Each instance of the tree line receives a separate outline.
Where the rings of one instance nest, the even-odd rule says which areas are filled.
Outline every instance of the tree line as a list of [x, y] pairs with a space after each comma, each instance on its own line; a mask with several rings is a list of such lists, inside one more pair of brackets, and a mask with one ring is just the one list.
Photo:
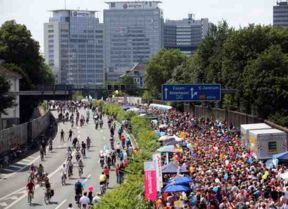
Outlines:
[[[51, 70], [47, 64], [45, 64], [44, 59], [40, 53], [39, 43], [32, 38], [31, 32], [27, 29], [25, 25], [18, 24], [13, 20], [7, 21], [0, 27], [0, 59], [4, 61], [3, 67], [7, 69], [15, 72], [19, 74], [22, 78], [20, 81], [20, 90], [29, 90], [34, 89], [37, 85], [41, 85], [54, 84], [55, 78]], [[39, 103], [39, 101], [30, 101], [21, 97], [20, 108], [21, 109], [26, 111], [21, 111], [20, 117], [22, 122], [28, 119], [31, 115], [33, 110]], [[7, 80], [3, 76], [0, 80], [0, 86], [2, 85], [6, 87], [1, 90], [1, 98], [3, 98], [2, 104], [0, 107], [0, 112], [4, 113], [4, 109], [11, 106], [11, 96], [9, 99], [5, 95], [9, 89], [7, 86]]]
[[250, 114], [257, 115], [265, 119], [270, 119], [281, 125], [288, 126], [288, 30], [283, 28], [278, 27], [255, 25], [250, 25], [244, 28], [236, 29], [229, 27], [227, 23], [224, 21], [217, 25], [213, 25], [206, 36], [198, 47], [196, 51], [191, 57], [187, 57], [178, 50], [163, 49], [148, 61], [145, 70], [145, 83], [147, 91], [144, 96], [150, 95], [154, 98], [159, 98], [161, 91], [161, 85], [165, 83], [220, 83], [224, 89], [235, 89], [238, 93], [224, 95], [222, 100], [218, 105], [221, 107], [236, 110]]

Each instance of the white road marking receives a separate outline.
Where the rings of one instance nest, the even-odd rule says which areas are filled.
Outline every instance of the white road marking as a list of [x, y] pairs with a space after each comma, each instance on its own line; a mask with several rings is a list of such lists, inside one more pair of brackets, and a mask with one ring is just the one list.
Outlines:
[[66, 199], [62, 201], [55, 209], [58, 209], [68, 200]]
[[19, 198], [16, 196], [11, 196], [13, 197], [9, 197], [9, 199], [16, 200]]
[[0, 198], [0, 201], [4, 199], [8, 199], [6, 198], [17, 193], [26, 188], [24, 187], [21, 188], [9, 194], [5, 195], [5, 196]]
[[7, 168], [3, 168], [5, 169], [1, 169], [7, 172], [15, 172], [15, 170]]
[[[30, 162], [32, 160], [24, 159], [19, 162], [21, 163], [26, 162]], [[33, 157], [33, 159], [34, 159], [34, 158]]]
[[13, 164], [8, 167], [17, 168], [20, 169], [18, 168], [23, 168], [23, 166], [17, 165], [16, 165]]
[[[6, 178], [9, 178], [14, 175], [18, 172], [19, 172], [23, 170], [28, 167], [30, 166], [28, 165], [26, 166], [24, 166], [17, 170], [13, 170], [9, 171], [9, 172], [13, 171], [14, 173], [7, 175], [6, 174]], [[39, 159], [40, 159], [40, 156], [36, 157], [37, 158], [33, 157], [34, 160], [29, 163], [31, 164], [35, 162]]]
[[1, 201], [0, 206], [5, 207], [8, 205], [6, 202], [2, 202]]

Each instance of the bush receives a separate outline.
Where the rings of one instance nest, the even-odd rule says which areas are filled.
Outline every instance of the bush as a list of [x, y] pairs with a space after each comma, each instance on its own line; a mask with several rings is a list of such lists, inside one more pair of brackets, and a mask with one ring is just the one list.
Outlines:
[[127, 119], [131, 119], [132, 128], [132, 132], [136, 139], [139, 149], [139, 151], [134, 154], [127, 167], [125, 170], [127, 174], [124, 183], [118, 186], [110, 192], [106, 193], [99, 204], [94, 209], [111, 209], [115, 208], [128, 209], [153, 209], [153, 204], [144, 200], [144, 161], [151, 160], [153, 152], [159, 147], [159, 144], [157, 143], [156, 136], [150, 125], [149, 121], [143, 118], [139, 117], [132, 113], [123, 111], [118, 105], [112, 104], [108, 104], [104, 106], [105, 112], [111, 115], [116, 115], [118, 120]]

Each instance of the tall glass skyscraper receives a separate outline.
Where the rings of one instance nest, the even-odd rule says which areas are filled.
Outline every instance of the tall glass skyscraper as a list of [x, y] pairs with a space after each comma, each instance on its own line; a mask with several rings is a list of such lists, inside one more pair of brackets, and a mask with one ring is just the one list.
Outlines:
[[100, 85], [104, 84], [104, 78], [103, 37], [103, 24], [99, 24], [99, 19], [95, 17], [95, 11], [63, 10], [53, 10], [53, 16], [49, 19], [49, 23], [44, 23], [44, 43], [45, 57], [46, 61], [52, 69], [57, 79], [57, 83], [62, 84], [87, 85]]
[[121, 74], [135, 65], [135, 63], [143, 63], [163, 47], [163, 19], [162, 10], [158, 7], [159, 1], [126, 1], [120, 2], [107, 2], [109, 9], [104, 10], [104, 32], [105, 36], [104, 40], [105, 46], [105, 66], [108, 80], [117, 80]]
[[277, 5], [273, 7], [273, 24], [274, 26], [278, 26], [288, 28], [288, 1], [286, 0], [279, 0], [281, 1], [277, 1]]
[[167, 20], [165, 21], [164, 32], [164, 47], [167, 48], [172, 48], [179, 49], [184, 53], [189, 56], [193, 54], [197, 47], [205, 36], [207, 35], [209, 27], [209, 23], [208, 18], [203, 18], [198, 20], [194, 19], [192, 14], [189, 14], [187, 18], [180, 20]]

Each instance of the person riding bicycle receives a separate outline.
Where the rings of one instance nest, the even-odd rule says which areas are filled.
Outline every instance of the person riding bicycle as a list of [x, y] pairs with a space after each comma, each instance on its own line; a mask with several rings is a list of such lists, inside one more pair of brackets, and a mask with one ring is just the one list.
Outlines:
[[99, 178], [99, 181], [101, 190], [101, 194], [105, 193], [104, 192], [103, 190], [106, 190], [101, 188], [104, 188], [108, 185], [106, 184], [107, 178], [106, 176], [103, 171]]
[[39, 164], [38, 168], [37, 169], [37, 173], [39, 180], [38, 178], [38, 182], [40, 182], [42, 180], [44, 171], [44, 168], [42, 164]]
[[40, 155], [42, 162], [44, 159], [44, 153], [45, 155], [44, 149], [41, 145], [40, 147]]
[[79, 180], [75, 183], [75, 200], [78, 204], [80, 198], [82, 194], [83, 188], [83, 186]]
[[74, 150], [76, 147], [76, 145], [78, 141], [77, 137], [75, 137], [72, 142]]
[[84, 164], [81, 158], [78, 163], [78, 167], [82, 169], [83, 171]]
[[76, 146], [76, 150], [79, 151], [80, 151], [81, 146], [80, 145], [79, 141], [77, 140]]
[[79, 150], [77, 150], [75, 154], [76, 161], [79, 161], [81, 158], [81, 154]]
[[100, 154], [100, 156], [99, 154], [101, 168], [103, 168], [105, 161], [105, 157], [103, 152], [101, 149]]
[[71, 160], [68, 160], [67, 163], [68, 173], [68, 177], [69, 177], [73, 175], [73, 164]]
[[49, 181], [49, 179], [45, 181], [45, 185], [46, 193], [49, 197], [50, 199], [52, 195], [51, 192], [51, 185]]
[[65, 164], [65, 162], [62, 166], [61, 170], [61, 174], [63, 178], [67, 179], [67, 168]]
[[31, 192], [32, 194], [32, 198], [34, 194], [35, 185], [33, 181], [34, 180], [30, 180], [27, 184], [26, 187], [28, 191], [28, 196]]
[[63, 129], [62, 129], [60, 134], [61, 136], [61, 141], [64, 141], [64, 134], [65, 134]]
[[89, 135], [86, 139], [87, 149], [90, 149], [91, 142], [91, 138], [90, 140]]
[[86, 157], [86, 145], [84, 141], [83, 140], [81, 144], [82, 150], [81, 151], [84, 157], [85, 155]]
[[70, 140], [72, 140], [72, 136], [73, 132], [70, 128], [68, 138], [68, 140], [72, 141]]

